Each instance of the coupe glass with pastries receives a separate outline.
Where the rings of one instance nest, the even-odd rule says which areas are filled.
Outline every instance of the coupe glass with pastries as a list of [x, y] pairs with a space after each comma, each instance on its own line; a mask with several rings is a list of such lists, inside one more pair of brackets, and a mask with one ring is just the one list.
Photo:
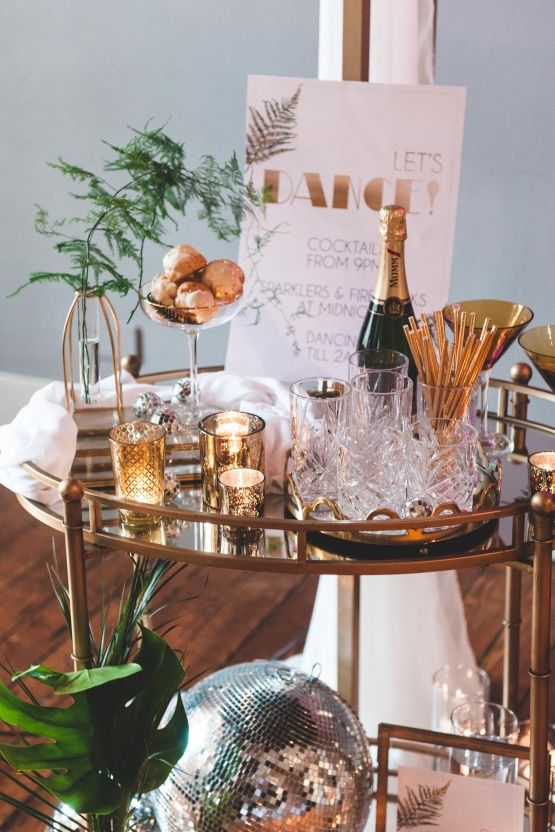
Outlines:
[[239, 312], [244, 294], [245, 275], [241, 267], [229, 259], [209, 260], [190, 244], [179, 244], [168, 250], [162, 259], [163, 270], [144, 286], [141, 301], [142, 309], [149, 318], [159, 324], [184, 330], [188, 337], [190, 376], [190, 391], [187, 402], [181, 405], [180, 418], [186, 424], [197, 423], [201, 415], [197, 365], [197, 343], [200, 330], [222, 325], [227, 322]]

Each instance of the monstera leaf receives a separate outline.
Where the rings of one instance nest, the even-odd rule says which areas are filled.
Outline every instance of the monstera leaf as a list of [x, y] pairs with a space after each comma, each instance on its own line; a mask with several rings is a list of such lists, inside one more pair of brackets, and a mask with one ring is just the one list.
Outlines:
[[0, 752], [14, 769], [33, 773], [34, 779], [56, 797], [80, 813], [107, 814], [126, 807], [134, 794], [154, 788], [162, 783], [185, 750], [188, 733], [187, 719], [179, 695], [173, 715], [164, 728], [158, 727], [183, 678], [184, 670], [178, 658], [165, 641], [149, 630], [142, 629], [141, 646], [134, 663], [61, 674], [41, 666], [33, 667], [17, 676], [34, 678], [52, 687], [56, 694], [70, 695], [74, 703], [65, 708], [39, 706], [23, 701], [0, 682], [0, 718], [24, 732], [49, 741], [29, 745], [1, 744]]

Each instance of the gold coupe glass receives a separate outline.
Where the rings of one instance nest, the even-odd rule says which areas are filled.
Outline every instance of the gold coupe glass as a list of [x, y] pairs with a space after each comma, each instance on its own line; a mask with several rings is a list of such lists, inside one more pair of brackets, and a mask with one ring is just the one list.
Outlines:
[[497, 454], [506, 453], [510, 448], [510, 442], [504, 434], [490, 432], [487, 424], [489, 382], [492, 368], [526, 326], [530, 323], [534, 315], [531, 309], [521, 304], [503, 300], [485, 299], [483, 300], [467, 300], [446, 306], [443, 311], [443, 316], [450, 328], [454, 329], [454, 313], [456, 309], [466, 314], [465, 338], [469, 335], [471, 315], [475, 320], [475, 330], [478, 334], [488, 318], [490, 326], [495, 326], [495, 334], [480, 377], [480, 385], [479, 408], [481, 412], [481, 424], [479, 432], [479, 439], [485, 450]]
[[555, 392], [555, 324], [550, 324], [543, 326], [535, 327], [520, 335], [519, 340], [520, 345], [553, 392]]
[[[137, 421], [116, 426], [109, 432], [109, 438], [116, 492], [118, 497], [127, 500], [155, 505], [162, 505], [164, 492], [165, 428], [152, 423]], [[132, 529], [145, 529], [159, 524], [159, 518], [151, 515], [120, 509], [120, 517], [123, 524]]]

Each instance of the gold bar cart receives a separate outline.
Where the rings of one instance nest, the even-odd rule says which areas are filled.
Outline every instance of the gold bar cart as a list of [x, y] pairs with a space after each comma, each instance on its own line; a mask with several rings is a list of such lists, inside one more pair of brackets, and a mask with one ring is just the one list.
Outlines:
[[[239, 526], [246, 521], [236, 517], [171, 506], [156, 507], [162, 522], [158, 533], [124, 532], [118, 521], [118, 508], [152, 514], [152, 506], [121, 500], [102, 487], [90, 487], [75, 477], [61, 481], [31, 464], [25, 466], [35, 479], [58, 489], [63, 502], [63, 513], [18, 495], [19, 502], [32, 516], [65, 535], [72, 622], [72, 657], [76, 668], [85, 668], [90, 662], [86, 569], [87, 560], [101, 556], [106, 549], [207, 566], [294, 574], [339, 575], [339, 692], [356, 708], [358, 687], [359, 580], [361, 575], [394, 574], [457, 569], [503, 563], [507, 568], [505, 630], [504, 701], [512, 706], [518, 698], [520, 583], [522, 573], [530, 573], [533, 581], [532, 634], [530, 665], [531, 714], [529, 808], [531, 832], [544, 832], [548, 829], [550, 808], [549, 760], [547, 752], [550, 694], [550, 658], [551, 578], [555, 496], [547, 492], [536, 494], [530, 502], [522, 497], [465, 515], [466, 521], [489, 530], [487, 536], [467, 547], [463, 536], [463, 550], [450, 551], [451, 538], [420, 547], [386, 546], [369, 547], [367, 559], [354, 559], [338, 551], [326, 532], [355, 533], [423, 529], [430, 519], [364, 521], [296, 520], [286, 514], [283, 501], [271, 502], [265, 516], [247, 522], [282, 541], [281, 550], [266, 549], [264, 541], [247, 554], [223, 543], [221, 525]], [[528, 420], [523, 403], [529, 396], [555, 403], [555, 394], [517, 382], [494, 381], [500, 393], [500, 409], [492, 416], [518, 439], [511, 461], [526, 473], [526, 440], [555, 435], [555, 427]], [[109, 483], [111, 474], [106, 472], [107, 439], [94, 434], [90, 458], [81, 447], [75, 460], [78, 471], [91, 481]], [[423, 742], [437, 741], [437, 735], [422, 731], [383, 726], [391, 736]], [[384, 787], [380, 778], [387, 777], [387, 768], [378, 772], [378, 832], [385, 830]], [[188, 529], [184, 538], [168, 540], [164, 535], [164, 521], [183, 521]], [[434, 518], [434, 525], [446, 532], [461, 525], [461, 515]], [[182, 479], [192, 485], [199, 474], [191, 471], [190, 458]], [[166, 381], [181, 374], [177, 372], [160, 374]], [[144, 376], [140, 381], [160, 380], [160, 376]], [[91, 435], [86, 432], [82, 441], [91, 444]], [[500, 535], [499, 524], [510, 527]], [[184, 446], [185, 453], [194, 451], [193, 446]], [[446, 747], [453, 737], [444, 735]], [[480, 747], [484, 740], [471, 741]], [[526, 748], [519, 755], [528, 757]]]

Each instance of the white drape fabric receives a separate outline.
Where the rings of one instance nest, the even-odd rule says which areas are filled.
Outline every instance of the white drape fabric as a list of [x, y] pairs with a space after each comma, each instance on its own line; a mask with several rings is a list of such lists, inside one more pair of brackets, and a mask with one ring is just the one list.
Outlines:
[[[474, 665], [474, 657], [469, 642], [462, 600], [456, 572], [405, 575], [361, 577], [360, 621], [359, 716], [369, 736], [375, 736], [379, 722], [391, 722], [426, 728], [431, 728], [432, 675], [443, 664]], [[324, 575], [319, 581], [315, 605], [300, 666], [310, 673], [316, 664], [321, 666], [320, 678], [333, 688], [337, 688], [337, 577]]]
[[[47, 505], [54, 505], [59, 498], [55, 490], [36, 481], [20, 467], [23, 462], [30, 461], [56, 477], [63, 478], [68, 475], [75, 455], [77, 439], [77, 426], [65, 407], [64, 385], [60, 382], [53, 382], [36, 392], [10, 423], [0, 427], [0, 482], [12, 491]], [[288, 386], [271, 378], [246, 378], [223, 372], [201, 375], [199, 379], [203, 405], [210, 410], [231, 409], [253, 412], [265, 419], [265, 449], [267, 490], [282, 490], [284, 456], [290, 442]], [[170, 399], [171, 387], [139, 384], [127, 373], [122, 373], [122, 390], [124, 407], [130, 407], [138, 396], [145, 391], [155, 391], [163, 401]], [[97, 407], [116, 406], [113, 377], [101, 381], [101, 395]]]
[[[370, 0], [370, 34], [369, 79], [375, 83], [418, 84], [429, 84], [434, 82], [435, 67], [434, 50], [434, 36], [436, 5], [435, 0]], [[320, 0], [319, 31], [318, 76], [322, 80], [342, 80], [343, 40], [343, 0]]]
[[[445, 664], [474, 664], [474, 657], [468, 640], [464, 609], [456, 574], [449, 572], [387, 577], [362, 577], [361, 584], [359, 714], [367, 731], [373, 735], [379, 721], [397, 722], [422, 727], [431, 727], [431, 678], [436, 669]], [[435, 62], [435, 0], [371, 0], [369, 75], [371, 83], [429, 84], [434, 82]], [[320, 579], [314, 608], [301, 665], [309, 673], [316, 663], [321, 665], [321, 678], [333, 687], [337, 686], [337, 577], [327, 576]], [[320, 33], [319, 78], [340, 80], [342, 64], [342, 17], [343, 3], [339, 0], [320, 0]]]

